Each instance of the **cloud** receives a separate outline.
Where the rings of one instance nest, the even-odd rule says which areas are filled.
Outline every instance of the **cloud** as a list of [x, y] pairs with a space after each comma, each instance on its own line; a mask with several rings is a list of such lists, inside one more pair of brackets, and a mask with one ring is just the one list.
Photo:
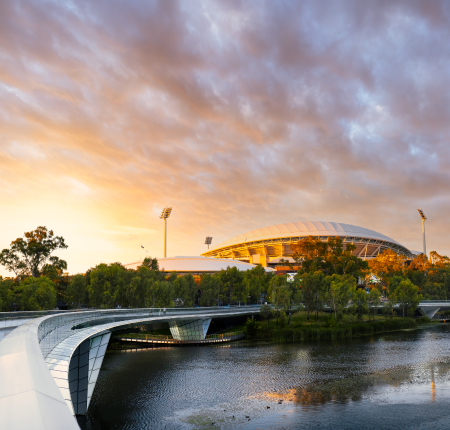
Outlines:
[[[430, 248], [450, 254], [446, 214], [450, 210], [448, 182], [450, 105], [449, 91], [450, 46], [444, 42], [450, 35], [450, 8], [446, 1], [310, 1], [210, 2], [152, 1], [64, 2], [21, 0], [0, 3], [0, 146], [1, 195], [7, 203], [5, 222], [24, 220], [24, 225], [33, 225], [37, 208], [47, 224], [58, 222], [61, 217], [73, 224], [120, 226], [159, 232], [152, 243], [154, 255], [161, 252], [162, 222], [155, 214], [166, 205], [175, 207], [169, 222], [169, 253], [192, 255], [203, 251], [204, 235], [213, 235], [216, 243], [248, 230], [280, 222], [317, 219], [352, 223], [375, 229], [414, 249], [421, 247], [421, 233], [417, 207], [423, 207], [429, 218], [428, 239]], [[98, 244], [96, 256], [84, 260], [78, 247], [68, 267], [83, 270], [105, 258], [124, 261], [134, 258], [139, 234], [107, 227], [103, 232], [114, 245]], [[117, 236], [127, 239], [116, 245]]]

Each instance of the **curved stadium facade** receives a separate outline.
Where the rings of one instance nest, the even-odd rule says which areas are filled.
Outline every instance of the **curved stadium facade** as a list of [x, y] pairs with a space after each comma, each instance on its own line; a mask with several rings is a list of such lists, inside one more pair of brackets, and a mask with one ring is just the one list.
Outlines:
[[412, 252], [396, 241], [380, 233], [361, 227], [342, 223], [311, 221], [307, 222], [298, 222], [279, 224], [254, 230], [234, 237], [224, 242], [202, 254], [207, 257], [225, 258], [238, 260], [254, 264], [261, 264], [265, 266], [276, 266], [282, 259], [293, 263], [291, 245], [301, 239], [310, 236], [326, 241], [330, 237], [340, 236], [345, 243], [353, 243], [356, 247], [354, 254], [363, 259], [370, 259], [375, 257], [386, 249], [390, 249], [399, 254], [405, 255], [408, 259], [413, 257]]

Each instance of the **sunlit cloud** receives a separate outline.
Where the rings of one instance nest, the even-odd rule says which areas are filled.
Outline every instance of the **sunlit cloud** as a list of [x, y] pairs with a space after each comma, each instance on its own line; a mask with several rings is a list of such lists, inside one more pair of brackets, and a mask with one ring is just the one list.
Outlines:
[[132, 261], [139, 257], [141, 242], [152, 256], [162, 256], [163, 224], [158, 215], [167, 204], [175, 209], [168, 221], [168, 255], [195, 255], [205, 251], [204, 236], [213, 235], [213, 244], [256, 228], [288, 221], [325, 220], [351, 223], [380, 231], [412, 249], [421, 249], [421, 222], [416, 209], [422, 206], [428, 216], [428, 248], [450, 254], [447, 215], [449, 211], [450, 113], [450, 45], [443, 42], [450, 37], [450, 7], [446, 1], [367, 1], [240, 2], [156, 0], [152, 1], [68, 2], [23, 0], [0, 3], [0, 194], [2, 199], [1, 248], [26, 231], [43, 224], [66, 237], [69, 245], [65, 255], [71, 272], [83, 271], [100, 262]]

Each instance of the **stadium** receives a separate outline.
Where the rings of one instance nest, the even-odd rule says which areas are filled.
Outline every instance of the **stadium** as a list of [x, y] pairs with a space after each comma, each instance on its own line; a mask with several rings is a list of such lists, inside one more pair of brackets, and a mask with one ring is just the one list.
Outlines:
[[415, 253], [396, 241], [378, 232], [365, 228], [343, 223], [329, 222], [307, 221], [309, 222], [297, 222], [274, 225], [254, 230], [234, 237], [218, 245], [201, 255], [223, 259], [231, 259], [253, 264], [260, 264], [266, 267], [279, 265], [282, 260], [295, 263], [292, 254], [291, 245], [306, 237], [312, 236], [325, 242], [329, 237], [340, 236], [344, 243], [353, 243], [356, 247], [354, 255], [366, 260], [374, 258], [380, 253], [387, 249], [391, 249], [398, 254], [404, 255], [409, 259], [413, 258]]

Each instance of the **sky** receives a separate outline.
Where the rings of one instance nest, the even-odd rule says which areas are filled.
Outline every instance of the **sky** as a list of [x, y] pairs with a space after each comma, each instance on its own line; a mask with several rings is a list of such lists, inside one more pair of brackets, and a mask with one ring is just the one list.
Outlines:
[[56, 254], [67, 261], [69, 274], [84, 272], [99, 263], [132, 262], [147, 256], [162, 257], [164, 222], [158, 218], [164, 206], [174, 207], [168, 222], [168, 256], [198, 255], [206, 250], [205, 236], [213, 236], [213, 246], [236, 235], [268, 225], [297, 221], [333, 221], [357, 225], [383, 233], [413, 250], [422, 250], [421, 219], [416, 209], [422, 208], [427, 216], [427, 248], [450, 256], [450, 42], [450, 3], [446, 1], [363, 1], [189, 0], [134, 1], [100, 0], [90, 1], [0, 0], [0, 249], [7, 248], [12, 240], [41, 225], [64, 237], [69, 247]]

